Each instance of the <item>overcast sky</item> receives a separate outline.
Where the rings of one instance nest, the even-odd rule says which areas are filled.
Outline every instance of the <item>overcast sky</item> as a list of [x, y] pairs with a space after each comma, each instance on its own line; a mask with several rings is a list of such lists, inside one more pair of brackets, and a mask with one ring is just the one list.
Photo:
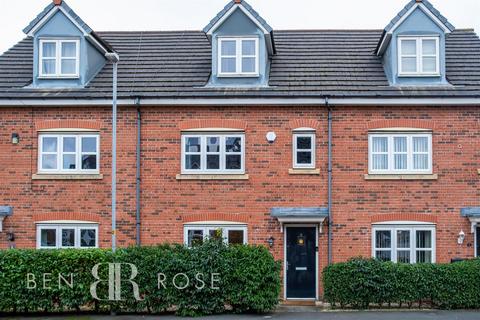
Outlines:
[[[70, 6], [94, 31], [117, 30], [200, 30], [222, 9], [229, 0], [66, 0]], [[247, 0], [274, 29], [383, 29], [390, 20], [401, 10], [408, 0]], [[52, 0], [0, 0], [0, 20], [3, 27], [0, 36], [0, 52], [4, 52], [25, 36], [21, 30]], [[473, 28], [480, 33], [480, 0], [430, 0], [433, 5], [444, 14], [456, 28]]]

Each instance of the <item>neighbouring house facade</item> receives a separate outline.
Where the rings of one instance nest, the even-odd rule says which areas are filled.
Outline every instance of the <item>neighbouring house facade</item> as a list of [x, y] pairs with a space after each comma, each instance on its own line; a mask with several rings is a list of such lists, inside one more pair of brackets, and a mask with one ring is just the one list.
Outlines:
[[426, 0], [411, 0], [384, 30], [274, 30], [249, 4], [240, 0], [233, 0], [201, 31], [94, 32], [64, 1], [54, 0], [24, 30], [28, 36], [0, 57], [0, 248], [106, 248], [111, 247], [112, 65], [104, 55], [118, 53], [117, 192], [117, 240], [119, 246], [152, 245], [169, 242], [192, 246], [209, 237], [221, 237], [229, 244], [248, 243], [268, 246], [275, 258], [283, 261], [284, 299], [319, 299], [321, 271], [328, 263], [363, 256], [408, 263], [447, 263], [456, 258], [467, 259], [480, 254], [480, 98], [480, 40], [473, 30], [457, 30]]

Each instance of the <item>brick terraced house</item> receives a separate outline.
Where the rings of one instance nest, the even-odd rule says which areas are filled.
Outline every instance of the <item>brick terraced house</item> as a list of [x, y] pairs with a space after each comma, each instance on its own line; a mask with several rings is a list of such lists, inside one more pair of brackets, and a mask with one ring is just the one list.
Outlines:
[[111, 246], [112, 66], [105, 55], [118, 53], [118, 109], [117, 237], [119, 246], [146, 245], [174, 242], [192, 246], [210, 236], [221, 237], [229, 244], [244, 243], [266, 245], [283, 264], [284, 288], [282, 298], [319, 300], [321, 270], [330, 262], [341, 262], [355, 256], [368, 256], [405, 263], [447, 263], [455, 258], [468, 259], [480, 254], [480, 106], [480, 40], [472, 30], [457, 30], [426, 0], [411, 0], [384, 30], [274, 30], [246, 1], [233, 0], [201, 31], [94, 32], [64, 1], [54, 0], [23, 30], [28, 36], [0, 57], [0, 219], [2, 223], [1, 248], [83, 248]]

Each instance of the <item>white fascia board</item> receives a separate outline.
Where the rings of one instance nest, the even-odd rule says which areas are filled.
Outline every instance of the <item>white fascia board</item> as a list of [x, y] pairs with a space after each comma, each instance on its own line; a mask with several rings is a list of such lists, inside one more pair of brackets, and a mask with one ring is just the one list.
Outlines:
[[207, 35], [211, 36], [216, 29], [223, 24], [225, 20], [233, 14], [237, 9], [241, 9], [247, 16], [252, 21], [261, 29], [264, 34], [270, 34], [252, 14], [246, 9], [245, 9], [243, 5], [239, 4], [235, 4], [232, 8], [223, 15], [221, 19], [220, 19], [208, 30]]

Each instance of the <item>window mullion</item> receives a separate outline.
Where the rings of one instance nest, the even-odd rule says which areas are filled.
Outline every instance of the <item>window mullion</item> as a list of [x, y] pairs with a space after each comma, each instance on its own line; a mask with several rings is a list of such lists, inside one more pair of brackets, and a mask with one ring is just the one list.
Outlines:
[[423, 42], [421, 38], [417, 38], [417, 63], [418, 73], [423, 73], [423, 59], [422, 55], [423, 49]]
[[236, 42], [236, 49], [237, 58], [236, 56], [237, 61], [236, 68], [237, 68], [236, 73], [242, 73], [242, 41], [241, 39], [237, 39]]
[[61, 69], [61, 50], [62, 50], [61, 46], [61, 42], [62, 41], [58, 40], [56, 42], [56, 76], [60, 76], [62, 74]]
[[392, 251], [392, 261], [394, 262], [398, 262], [397, 251], [397, 230], [394, 228], [392, 228], [391, 231], [391, 237], [392, 241], [391, 245]]

